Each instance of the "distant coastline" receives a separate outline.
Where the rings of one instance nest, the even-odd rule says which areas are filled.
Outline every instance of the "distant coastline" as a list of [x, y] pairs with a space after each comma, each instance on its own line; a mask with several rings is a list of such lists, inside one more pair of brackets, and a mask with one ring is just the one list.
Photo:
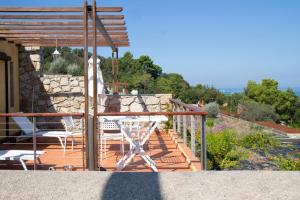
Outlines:
[[[244, 91], [244, 88], [218, 88], [221, 92], [225, 94], [229, 94], [240, 93]], [[298, 97], [300, 97], [300, 87], [295, 87], [293, 88], [292, 86], [293, 91], [295, 92]], [[288, 88], [279, 88], [282, 90], [286, 90]]]

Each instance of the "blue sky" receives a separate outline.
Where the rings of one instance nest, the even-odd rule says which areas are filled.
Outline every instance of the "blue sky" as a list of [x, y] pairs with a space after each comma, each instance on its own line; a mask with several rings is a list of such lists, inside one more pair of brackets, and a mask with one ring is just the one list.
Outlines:
[[[136, 57], [144, 54], [148, 55], [167, 72], [173, 72], [181, 74], [193, 85], [199, 83], [221, 87], [243, 87], [250, 80], [260, 81], [263, 77], [277, 79], [282, 87], [293, 87], [300, 86], [300, 7], [300, 0], [294, 0], [193, 0], [177, 1], [171, 0], [100, 0], [97, 5], [114, 6], [123, 6], [131, 44], [130, 48], [122, 48], [121, 53], [130, 50]], [[0, 6], [75, 6], [82, 5], [82, 0], [52, 0], [48, 1], [32, 0], [11, 0], [0, 2]], [[103, 55], [110, 55], [110, 49], [100, 48], [98, 52]]]

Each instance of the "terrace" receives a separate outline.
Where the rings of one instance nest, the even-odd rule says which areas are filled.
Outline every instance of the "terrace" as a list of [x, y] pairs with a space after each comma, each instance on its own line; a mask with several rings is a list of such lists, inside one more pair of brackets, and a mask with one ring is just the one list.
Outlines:
[[[127, 84], [118, 82], [118, 48], [130, 46], [124, 20], [124, 16], [119, 14], [124, 9], [119, 7], [97, 7], [95, 1], [89, 6], [85, 0], [83, 7], [53, 8], [1, 8], [0, 36], [3, 42], [21, 49], [25, 46], [26, 56], [34, 62], [32, 52], [44, 46], [57, 46], [84, 47], [84, 76], [82, 82], [74, 77], [63, 77], [58, 81], [59, 76], [41, 76], [42, 72], [36, 63], [29, 67], [25, 65], [20, 54], [18, 62], [8, 56], [2, 56], [1, 60], [5, 61], [4, 105], [0, 113], [1, 123], [1, 155], [0, 169], [59, 170], [99, 170], [132, 172], [169, 171], [182, 172], [206, 170], [205, 118], [207, 113], [196, 107], [188, 105], [173, 99], [168, 95], [128, 95]], [[112, 70], [113, 82], [107, 85], [111, 90], [111, 94], [106, 94], [100, 91], [105, 85], [100, 80], [97, 53], [98, 47], [110, 47], [112, 51]], [[21, 80], [14, 87], [10, 81], [14, 75], [9, 67], [13, 67], [11, 60], [19, 64], [19, 73], [16, 78]], [[104, 134], [122, 132], [121, 140], [113, 141], [109, 140], [102, 145]], [[117, 128], [106, 130], [103, 124], [108, 122], [113, 123]], [[88, 54], [89, 47], [93, 49], [93, 56], [89, 61]], [[20, 93], [21, 98], [13, 97], [11, 93]], [[201, 147], [196, 146], [196, 140], [201, 140]], [[12, 98], [17, 105], [12, 109]], [[124, 152], [119, 148], [124, 143]], [[26, 134], [20, 139], [20, 133]], [[9, 93], [9, 88], [15, 91]], [[201, 163], [196, 156], [201, 157]]]

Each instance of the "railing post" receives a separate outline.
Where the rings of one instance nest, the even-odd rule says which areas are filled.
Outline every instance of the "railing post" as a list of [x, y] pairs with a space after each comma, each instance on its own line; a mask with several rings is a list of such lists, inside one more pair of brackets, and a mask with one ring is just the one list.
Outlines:
[[194, 155], [195, 155], [196, 150], [195, 149], [195, 116], [193, 115], [191, 115], [191, 149]]
[[[177, 132], [180, 136], [181, 134], [181, 116], [179, 115], [177, 115]], [[180, 112], [180, 105], [178, 105], [177, 108], [177, 112]]]
[[206, 140], [206, 117], [207, 116], [203, 115], [201, 117], [201, 164], [202, 170], [207, 170], [207, 157]]
[[37, 168], [36, 161], [36, 117], [33, 117], [32, 134], [33, 132], [33, 144], [34, 158], [34, 170], [38, 169]]
[[[187, 144], [187, 116], [185, 115], [183, 115], [183, 135], [184, 143]], [[185, 110], [187, 109], [183, 108], [184, 111], [187, 111]]]
[[[177, 116], [173, 115], [173, 131], [176, 132], [176, 117]], [[176, 112], [176, 104], [173, 103], [173, 112]]]

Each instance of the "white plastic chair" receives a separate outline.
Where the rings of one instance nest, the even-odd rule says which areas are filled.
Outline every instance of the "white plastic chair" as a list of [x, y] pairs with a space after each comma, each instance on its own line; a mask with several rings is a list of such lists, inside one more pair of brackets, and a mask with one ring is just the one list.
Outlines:
[[[64, 116], [62, 122], [63, 120], [64, 127], [65, 125], [66, 132], [73, 133], [69, 135], [72, 139], [72, 151], [74, 148], [74, 136], [81, 136], [82, 134], [82, 132], [76, 132], [76, 127], [72, 116]], [[66, 142], [68, 141], [65, 141], [65, 144], [67, 144]], [[67, 137], [66, 138], [67, 140]]]
[[[100, 142], [100, 158], [102, 161], [103, 157], [103, 142], [106, 150], [107, 141], [110, 140], [117, 140], [121, 142], [120, 147], [120, 151], [122, 152], [122, 156], [124, 156], [124, 136], [119, 125], [116, 121], [105, 121], [100, 120]], [[107, 152], [105, 149], [105, 157], [107, 156]]]

